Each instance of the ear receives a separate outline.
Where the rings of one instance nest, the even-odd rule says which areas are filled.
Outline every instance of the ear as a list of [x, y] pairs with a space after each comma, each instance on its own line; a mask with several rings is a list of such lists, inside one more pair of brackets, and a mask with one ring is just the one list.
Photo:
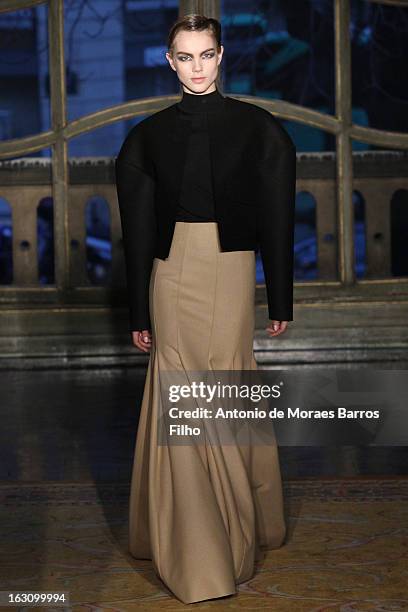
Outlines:
[[219, 65], [221, 63], [223, 55], [224, 49], [223, 45], [221, 45], [220, 48], [220, 52], [218, 54], [218, 61], [217, 65]]
[[168, 51], [165, 55], [171, 67], [175, 72], [176, 70], [176, 69], [174, 65], [174, 61]]

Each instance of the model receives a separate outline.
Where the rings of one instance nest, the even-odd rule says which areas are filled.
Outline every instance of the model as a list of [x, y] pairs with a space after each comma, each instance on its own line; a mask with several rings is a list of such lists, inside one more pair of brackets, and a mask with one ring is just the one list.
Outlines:
[[129, 551], [137, 559], [151, 559], [158, 576], [178, 599], [186, 604], [236, 593], [238, 584], [250, 579], [263, 550], [281, 547], [286, 533], [277, 445], [243, 447], [232, 444], [158, 444], [158, 425], [162, 412], [161, 374], [168, 372], [216, 371], [244, 371], [258, 368], [253, 353], [255, 285], [255, 253], [259, 247], [264, 269], [270, 322], [265, 330], [271, 336], [282, 334], [293, 317], [293, 246], [296, 168], [296, 151], [292, 141], [278, 120], [263, 108], [222, 95], [216, 83], [222, 58], [221, 27], [217, 20], [200, 15], [188, 15], [174, 24], [169, 34], [167, 59], [182, 85], [182, 100], [144, 119], [130, 130], [116, 158], [116, 180], [124, 243], [130, 315], [130, 329], [135, 347], [150, 354], [137, 434], [131, 485], [129, 517]]

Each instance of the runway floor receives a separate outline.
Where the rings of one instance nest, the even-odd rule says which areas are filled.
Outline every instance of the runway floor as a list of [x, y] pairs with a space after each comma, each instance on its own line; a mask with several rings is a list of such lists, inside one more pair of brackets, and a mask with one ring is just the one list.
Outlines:
[[[2, 426], [0, 430], [0, 482], [83, 481], [129, 482], [145, 373], [144, 368], [122, 368], [113, 369], [2, 371], [0, 377], [0, 406]], [[408, 474], [408, 451], [406, 447], [373, 447], [353, 446], [335, 447], [291, 446], [280, 448], [281, 471], [284, 479], [303, 477], [343, 477], [369, 475], [379, 476]]]
[[[66, 591], [70, 596], [69, 610], [180, 610], [188, 607], [176, 600], [155, 575], [150, 560], [136, 561], [127, 552], [127, 520], [129, 484], [140, 401], [142, 396], [145, 371], [131, 368], [105, 369], [93, 370], [2, 371], [0, 390], [1, 427], [0, 460], [0, 591]], [[239, 586], [236, 594], [225, 598], [194, 604], [194, 609], [303, 611], [344, 610], [402, 610], [408, 608], [408, 593], [406, 587], [406, 560], [408, 504], [407, 449], [402, 447], [351, 447], [280, 447], [280, 454], [288, 532], [284, 546], [267, 554], [251, 580]]]

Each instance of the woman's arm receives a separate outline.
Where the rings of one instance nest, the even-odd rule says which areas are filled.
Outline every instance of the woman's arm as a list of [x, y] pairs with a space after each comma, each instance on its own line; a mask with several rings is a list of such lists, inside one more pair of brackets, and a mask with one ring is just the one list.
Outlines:
[[273, 321], [283, 321], [287, 322], [293, 320], [294, 225], [295, 221], [296, 173], [296, 149], [291, 139], [285, 130], [279, 125], [273, 144], [273, 152], [257, 167], [257, 179], [260, 197], [257, 208], [257, 228], [260, 251], [264, 272], [268, 303], [269, 318]]
[[149, 284], [154, 256], [156, 233], [156, 221], [154, 197], [155, 183], [153, 178], [140, 167], [133, 162], [126, 153], [127, 149], [123, 147], [115, 162], [116, 184], [121, 221], [125, 260], [129, 309], [129, 331], [151, 330], [151, 324], [149, 310]]

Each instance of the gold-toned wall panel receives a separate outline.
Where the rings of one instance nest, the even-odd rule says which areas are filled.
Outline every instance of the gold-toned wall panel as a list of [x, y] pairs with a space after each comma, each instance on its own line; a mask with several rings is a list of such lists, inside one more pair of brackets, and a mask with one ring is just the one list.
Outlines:
[[[1, 187], [0, 195], [7, 201], [11, 208], [12, 215], [13, 249], [12, 257], [13, 263], [13, 285], [23, 286], [32, 285], [38, 286], [38, 265], [37, 230], [37, 214], [38, 206], [42, 198], [51, 196], [49, 186], [33, 186], [23, 189], [19, 186]], [[22, 248], [24, 242], [28, 242], [28, 248]]]
[[97, 196], [105, 200], [109, 208], [112, 250], [111, 268], [112, 272], [112, 287], [123, 287], [125, 283], [123, 248], [121, 242], [121, 228], [116, 189], [115, 185], [91, 184], [87, 185], [69, 185], [69, 237], [68, 241], [70, 246], [70, 286], [76, 287], [87, 286], [92, 286], [87, 273], [86, 232], [86, 207], [89, 200]]

